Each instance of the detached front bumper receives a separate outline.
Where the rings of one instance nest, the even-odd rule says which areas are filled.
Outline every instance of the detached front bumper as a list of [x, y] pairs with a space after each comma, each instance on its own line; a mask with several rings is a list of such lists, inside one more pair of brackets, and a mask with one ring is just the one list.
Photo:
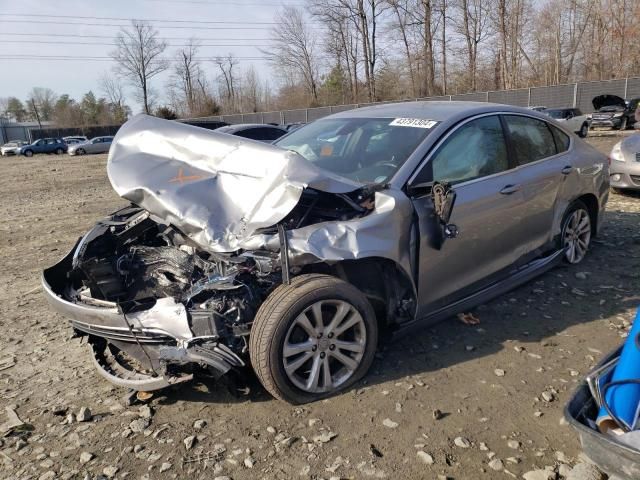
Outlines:
[[[193, 374], [180, 372], [181, 368], [193, 364], [212, 369], [218, 377], [234, 367], [244, 366], [244, 361], [222, 343], [217, 342], [215, 338], [202, 339], [193, 336], [189, 327], [188, 314], [184, 306], [169, 298], [158, 299], [153, 307], [147, 310], [124, 314], [116, 303], [94, 299], [95, 305], [90, 305], [81, 301], [68, 300], [71, 287], [67, 276], [73, 267], [73, 257], [84, 239], [80, 239], [69, 253], [57, 263], [43, 271], [41, 282], [46, 299], [55, 311], [68, 318], [73, 328], [82, 335], [88, 335], [94, 364], [101, 375], [116, 385], [135, 390], [148, 391], [160, 389], [192, 379]], [[147, 373], [133, 370], [118, 359], [117, 351], [125, 352], [142, 366]]]

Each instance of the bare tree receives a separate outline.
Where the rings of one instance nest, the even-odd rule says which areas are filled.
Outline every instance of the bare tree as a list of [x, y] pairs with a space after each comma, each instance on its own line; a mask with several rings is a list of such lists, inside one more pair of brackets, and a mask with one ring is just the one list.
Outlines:
[[139, 91], [145, 113], [150, 114], [151, 110], [150, 100], [151, 92], [149, 83], [151, 79], [168, 68], [168, 63], [162, 56], [168, 44], [158, 38], [158, 32], [146, 22], [134, 20], [129, 29], [122, 29], [115, 39], [116, 49], [109, 54], [118, 63], [117, 72], [129, 80]]
[[490, 0], [458, 0], [455, 26], [456, 30], [464, 39], [466, 54], [466, 64], [468, 69], [469, 87], [471, 91], [476, 91], [478, 85], [477, 80], [478, 70], [479, 50], [480, 44], [489, 38], [490, 34], [490, 19], [489, 14], [491, 6]]
[[180, 91], [185, 102], [189, 114], [193, 114], [197, 109], [197, 96], [198, 98], [197, 82], [202, 74], [200, 64], [197, 58], [199, 48], [197, 42], [192, 38], [188, 43], [186, 47], [178, 51], [176, 55], [176, 62], [173, 71], [173, 79], [177, 87]]
[[221, 72], [221, 77], [224, 82], [223, 85], [223, 97], [225, 100], [227, 110], [235, 111], [237, 107], [236, 102], [236, 78], [233, 70], [238, 64], [238, 60], [231, 54], [229, 54], [225, 57], [216, 57], [213, 62], [218, 66]]
[[316, 54], [315, 39], [300, 10], [293, 7], [285, 7], [276, 18], [276, 26], [272, 32], [272, 47], [264, 52], [275, 67], [283, 69], [291, 75], [300, 76], [314, 104], [318, 99], [318, 87], [319, 61]]
[[127, 120], [129, 109], [125, 102], [124, 88], [119, 79], [106, 73], [100, 78], [100, 87], [101, 91], [105, 96], [108, 102], [112, 105], [114, 120], [118, 123], [122, 123]]
[[39, 121], [48, 121], [52, 119], [54, 109], [57, 98], [57, 95], [50, 88], [34, 87], [29, 94], [27, 102], [27, 107], [32, 117], [37, 119]]

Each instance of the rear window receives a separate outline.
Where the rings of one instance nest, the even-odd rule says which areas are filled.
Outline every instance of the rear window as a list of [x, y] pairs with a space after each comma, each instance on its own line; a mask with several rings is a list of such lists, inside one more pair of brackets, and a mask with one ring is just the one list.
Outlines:
[[554, 138], [546, 122], [530, 117], [511, 115], [505, 115], [505, 119], [512, 144], [515, 150], [516, 162], [520, 165], [524, 165], [533, 162], [555, 155], [557, 152]]

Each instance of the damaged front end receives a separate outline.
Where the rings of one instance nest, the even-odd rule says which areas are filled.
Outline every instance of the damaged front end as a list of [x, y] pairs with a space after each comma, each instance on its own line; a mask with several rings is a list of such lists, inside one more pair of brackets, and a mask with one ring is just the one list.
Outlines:
[[195, 368], [206, 368], [218, 377], [235, 367], [244, 366], [247, 352], [247, 339], [256, 310], [273, 288], [281, 282], [278, 253], [258, 251], [238, 255], [206, 253], [174, 228], [142, 209], [132, 206], [118, 211], [98, 224], [82, 238], [65, 258], [43, 272], [43, 283], [48, 300], [57, 311], [70, 318], [74, 330], [80, 335], [88, 335], [95, 363], [102, 375], [114, 383], [130, 388], [148, 391], [191, 379]]
[[412, 205], [402, 191], [381, 184], [361, 185], [315, 167], [293, 151], [150, 117], [138, 116], [126, 123], [117, 134], [110, 151], [107, 169], [114, 190], [132, 204], [99, 221], [60, 262], [44, 271], [42, 281], [45, 294], [54, 309], [69, 319], [76, 334], [87, 337], [98, 371], [113, 384], [146, 392], [189, 380], [203, 368], [216, 377], [249, 364], [249, 336], [256, 313], [273, 290], [296, 275], [315, 272], [331, 273], [355, 284], [385, 316], [410, 319], [415, 311], [415, 287], [412, 277], [415, 242], [412, 235]]

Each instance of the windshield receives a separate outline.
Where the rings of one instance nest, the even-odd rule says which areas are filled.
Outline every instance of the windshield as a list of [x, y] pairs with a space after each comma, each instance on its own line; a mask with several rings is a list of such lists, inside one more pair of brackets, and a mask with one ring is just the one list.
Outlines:
[[545, 110], [544, 113], [555, 119], [562, 119], [566, 118], [566, 111], [564, 110]]
[[298, 129], [274, 143], [280, 147], [295, 151], [318, 167], [362, 183], [382, 183], [390, 179], [435, 126], [435, 122], [417, 120], [405, 122], [405, 125], [396, 125], [393, 118], [342, 118], [317, 121]]

